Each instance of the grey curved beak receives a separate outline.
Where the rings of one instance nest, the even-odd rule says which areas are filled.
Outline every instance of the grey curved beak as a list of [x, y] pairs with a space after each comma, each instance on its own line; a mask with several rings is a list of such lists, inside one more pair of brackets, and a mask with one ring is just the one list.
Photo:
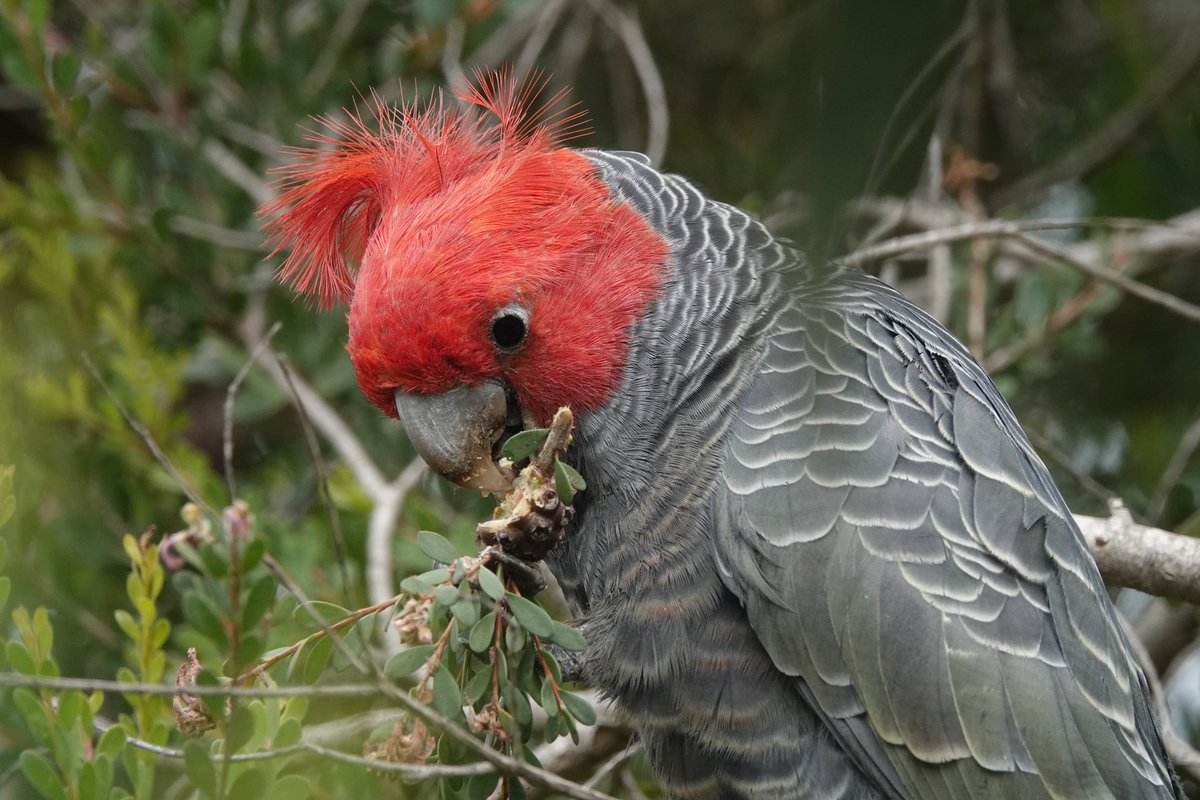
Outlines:
[[423, 395], [406, 393], [398, 390], [395, 395], [396, 409], [407, 434], [419, 454], [433, 470], [454, 483], [483, 492], [502, 493], [510, 490], [515, 476], [511, 470], [502, 469], [493, 459], [493, 448], [504, 434], [508, 421], [508, 404], [504, 386], [498, 381], [488, 380], [475, 387], [459, 386], [439, 395]]

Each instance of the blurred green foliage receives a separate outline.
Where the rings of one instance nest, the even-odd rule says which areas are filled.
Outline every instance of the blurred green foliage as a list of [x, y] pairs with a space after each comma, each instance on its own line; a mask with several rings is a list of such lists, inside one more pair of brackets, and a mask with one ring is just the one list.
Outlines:
[[[318, 115], [337, 114], [373, 86], [392, 98], [424, 96], [476, 60], [542, 65], [587, 108], [595, 131], [579, 145], [642, 149], [648, 128], [632, 46], [588, 0], [415, 0], [411, 2], [216, 0], [0, 0], [0, 463], [18, 466], [0, 482], [0, 510], [14, 605], [30, 608], [9, 631], [33, 658], [71, 675], [159, 680], [197, 646], [205, 663], [221, 663], [220, 609], [203, 607], [217, 576], [185, 569], [170, 580], [155, 578], [147, 529], [176, 530], [186, 494], [179, 481], [216, 508], [228, 503], [222, 451], [226, 389], [272, 321], [283, 323], [272, 344], [341, 413], [385, 475], [396, 475], [414, 456], [401, 433], [359, 397], [344, 351], [344, 317], [306, 308], [272, 283], [254, 211], [272, 192], [266, 176]], [[1200, 206], [1200, 80], [1184, 81], [1119, 148], [1048, 195], [1003, 199], [1005, 189], [1076, 147], [1144, 89], [1185, 30], [1179, 4], [1021, 0], [954, 3], [645, 0], [632, 6], [662, 76], [671, 120], [664, 167], [692, 176], [714, 196], [758, 212], [819, 257], [849, 251], [869, 225], [845, 214], [846, 202], [861, 194], [950, 198], [937, 187], [920, 189], [931, 130], [947, 148], [997, 166], [998, 180], [977, 186], [983, 203], [1008, 216], [1125, 216], [1161, 220]], [[1078, 273], [1041, 266], [1013, 276], [990, 272], [985, 353], [1030, 342], [996, 377], [1023, 420], [1064, 455], [1049, 462], [1078, 510], [1101, 507], [1077, 473], [1092, 477], [1144, 514], [1184, 431], [1200, 412], [1200, 328], [1108, 288], [1095, 290], [1071, 322], [1039, 339], [1046, 322], [1089, 286]], [[370, 501], [347, 468], [333, 459], [329, 485], [345, 537], [344, 568], [318, 492], [318, 478], [290, 394], [253, 369], [235, 399], [233, 436], [237, 491], [257, 516], [256, 536], [310, 597], [350, 609], [367, 605], [362, 579]], [[144, 739], [166, 742], [163, 701], [70, 696], [34, 730], [13, 707], [44, 704], [44, 696], [0, 690], [0, 778], [41, 787], [64, 766], [23, 750], [75, 748], [88, 734], [89, 714], [126, 715]], [[486, 505], [426, 478], [404, 504], [394, 557], [406, 573], [429, 566], [413, 540], [417, 528], [441, 529], [463, 549]], [[1194, 248], [1129, 268], [1156, 286], [1200, 304]], [[1191, 458], [1168, 490], [1159, 523], [1200, 531], [1200, 459]], [[131, 755], [106, 736], [98, 746], [130, 791], [152, 797], [155, 777], [138, 777], [146, 754]], [[322, 764], [305, 773], [317, 786], [403, 795], [372, 777]], [[308, 713], [289, 704], [258, 702], [249, 735], [262, 738]], [[970, 244], [956, 245], [951, 324], [965, 336]], [[1115, 265], [1124, 240], [1116, 232], [1095, 226], [1061, 234], [1065, 243], [1093, 242]], [[185, 765], [157, 778], [207, 784], [211, 761], [192, 747]], [[157, 442], [179, 479], [152, 454], [146, 439]], [[267, 574], [255, 565], [246, 593]], [[39, 648], [52, 628], [54, 657]], [[233, 793], [262, 794], [248, 782]]]

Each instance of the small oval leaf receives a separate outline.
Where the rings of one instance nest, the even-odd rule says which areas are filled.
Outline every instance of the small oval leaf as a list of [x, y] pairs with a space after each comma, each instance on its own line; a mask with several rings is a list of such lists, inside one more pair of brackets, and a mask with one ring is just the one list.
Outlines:
[[385, 673], [390, 677], [397, 678], [406, 676], [414, 672], [426, 663], [435, 650], [435, 645], [429, 644], [410, 647], [390, 657], [385, 666]]
[[586, 648], [586, 640], [575, 628], [560, 622], [552, 620], [553, 632], [547, 637], [549, 641], [559, 645], [566, 650], [574, 652], [583, 652]]
[[419, 531], [417, 537], [417, 543], [422, 552], [435, 562], [449, 564], [455, 560], [458, 556], [454, 547], [449, 541], [439, 534], [428, 531]]
[[478, 574], [478, 580], [480, 587], [487, 596], [495, 601], [499, 601], [503, 599], [505, 592], [503, 584], [499, 577], [489, 569], [485, 567], [480, 567]]
[[596, 713], [588, 701], [577, 695], [566, 691], [560, 691], [560, 697], [567, 712], [577, 721], [585, 725], [594, 725], [598, 719]]
[[535, 451], [539, 450], [549, 435], [549, 428], [525, 430], [515, 434], [507, 440], [501, 450], [501, 457], [507, 458], [515, 463], [530, 457]]
[[483, 653], [491, 646], [495, 633], [496, 612], [492, 611], [483, 617], [470, 630], [468, 643], [471, 650], [477, 653]]
[[550, 636], [554, 632], [553, 621], [541, 607], [527, 599], [519, 595], [508, 593], [506, 599], [509, 609], [520, 624], [529, 632], [540, 637]]

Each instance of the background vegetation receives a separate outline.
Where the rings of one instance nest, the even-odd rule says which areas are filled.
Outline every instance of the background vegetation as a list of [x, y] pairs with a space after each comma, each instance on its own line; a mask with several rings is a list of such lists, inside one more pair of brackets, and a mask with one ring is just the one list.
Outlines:
[[[267, 174], [317, 115], [337, 114], [372, 87], [393, 98], [425, 96], [482, 64], [544, 68], [588, 110], [593, 129], [577, 145], [643, 150], [721, 199], [753, 210], [818, 258], [845, 256], [901, 285], [950, 324], [992, 370], [1077, 511], [1100, 512], [1117, 496], [1142, 520], [1179, 532], [1200, 533], [1200, 280], [1200, 15], [1187, 0], [788, 1], [658, 0], [621, 5], [605, 0], [0, 0], [0, 468], [0, 522], [7, 551], [0, 590], [9, 670], [158, 682], [171, 676], [193, 646], [204, 664], [235, 670], [318, 629], [290, 613], [299, 595], [356, 610], [389, 598], [402, 576], [430, 567], [414, 538], [419, 528], [443, 531], [464, 553], [488, 505], [424, 474], [401, 432], [359, 397], [346, 356], [344, 316], [310, 310], [273, 283], [254, 210], [273, 193]], [[243, 753], [300, 739], [355, 754], [396, 697], [328, 697], [320, 691], [356, 680], [354, 665], [326, 649], [323, 658], [294, 665], [286, 682], [317, 682], [309, 701], [247, 700], [213, 732], [174, 756], [137, 751], [96, 730], [122, 717], [125, 732], [169, 748], [186, 748], [170, 717], [170, 698], [63, 695], [0, 688], [0, 797], [107, 797], [105, 777], [137, 797], [234, 796], [484, 795], [496, 784], [456, 778], [405, 784], [312, 752], [236, 767], [207, 760], [214, 736]], [[1136, 617], [1168, 686], [1180, 732], [1200, 741], [1193, 608], [1129, 595], [1121, 602]], [[560, 742], [539, 752], [548, 766], [622, 796], [654, 791], [620, 727], [601, 719], [574, 753]], [[182, 569], [151, 546], [173, 531], [200, 549]], [[987, 221], [1076, 220], [1053, 231], [999, 234]], [[1111, 284], [1113, 272], [1178, 299], [1135, 295]], [[397, 643], [378, 635], [357, 652], [393, 651]], [[935, 231], [923, 247], [894, 237]], [[205, 525], [217, 541], [201, 548]]]

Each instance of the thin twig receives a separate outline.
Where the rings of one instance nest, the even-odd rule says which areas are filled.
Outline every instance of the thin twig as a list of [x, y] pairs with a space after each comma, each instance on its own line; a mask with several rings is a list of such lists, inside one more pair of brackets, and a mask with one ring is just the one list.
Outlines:
[[1147, 518], [1153, 523], [1157, 523], [1163, 514], [1171, 491], [1179, 482], [1189, 462], [1200, 448], [1200, 416], [1190, 424], [1181, 438], [1155, 488], [1147, 507]]
[[236, 396], [242, 384], [257, 360], [269, 345], [271, 340], [281, 329], [283, 323], [275, 322], [236, 374], [227, 389], [224, 411], [223, 438], [223, 453], [226, 481], [230, 502], [237, 499], [235, 475], [233, 465], [234, 446], [233, 437], [233, 421]]
[[606, 762], [599, 767], [593, 775], [584, 785], [589, 788], [593, 788], [602, 780], [641, 752], [641, 742], [632, 738], [628, 745], [609, 758]]
[[170, 218], [169, 225], [172, 231], [184, 236], [211, 243], [226, 249], [254, 252], [260, 252], [262, 248], [262, 235], [228, 228], [184, 215], [175, 215]]
[[[982, 236], [1006, 237], [1041, 255], [1064, 264], [1096, 279], [1115, 286], [1132, 295], [1162, 307], [1193, 321], [1200, 321], [1200, 307], [1142, 283], [1119, 272], [1098, 267], [1079, 258], [1072, 252], [1028, 235], [1027, 230], [1049, 230], [1048, 223], [1017, 223], [1004, 220], [986, 220], [894, 238], [888, 241], [858, 250], [840, 259], [843, 264], [858, 266], [877, 260], [926, 249], [935, 245], [972, 239]], [[1063, 222], [1062, 227], [1078, 227], [1073, 223], [1067, 225]]]
[[555, 26], [558, 22], [566, 6], [566, 0], [549, 0], [542, 5], [541, 12], [532, 31], [526, 40], [516, 61], [514, 71], [516, 75], [521, 76], [527, 74], [534, 65], [544, 49]]
[[1068, 473], [1083, 489], [1096, 498], [1107, 503], [1117, 498], [1117, 495], [1086, 472], [1077, 467], [1070, 457], [1060, 449], [1049, 437], [1035, 429], [1025, 428], [1026, 433], [1033, 444], [1037, 447], [1038, 451]]
[[1156, 289], [1138, 281], [1118, 271], [1098, 267], [1077, 257], [1070, 251], [1029, 235], [1023, 232], [1017, 232], [1012, 237], [1031, 250], [1066, 264], [1083, 273], [1103, 282], [1108, 283], [1136, 297], [1167, 309], [1178, 315], [1200, 323], [1200, 307], [1180, 299], [1172, 294]]
[[[276, 359], [285, 379], [288, 392], [298, 416], [308, 451], [315, 471], [319, 494], [325, 509], [345, 596], [349, 599], [352, 586], [347, 561], [346, 545], [338, 514], [329, 489], [328, 477], [329, 472], [306, 409], [297, 392], [292, 370], [284, 355], [275, 352]], [[372, 601], [377, 603], [382, 597]]]
[[1175, 768], [1192, 781], [1200, 784], [1200, 753], [1176, 734], [1173, 728], [1165, 694], [1158, 674], [1147, 650], [1127, 621], [1118, 615], [1119, 620], [1125, 633], [1125, 637], [1148, 682], [1155, 715], [1158, 719], [1160, 732], [1169, 757]]
[[341, 56], [357, 29], [362, 16], [370, 5], [371, 0], [349, 0], [341, 4], [341, 12], [337, 17], [330, 31], [323, 38], [324, 46], [314, 65], [302, 82], [300, 89], [300, 96], [308, 101], [317, 98], [341, 63]]
[[193, 685], [179, 686], [110, 680], [60, 677], [29, 676], [12, 672], [0, 672], [0, 687], [24, 687], [57, 691], [78, 690], [88, 692], [99, 691], [133, 695], [238, 697], [259, 698], [328, 697], [376, 696], [380, 692], [369, 684], [341, 684], [314, 686], [270, 687], [260, 686], [248, 687], [227, 685], [223, 686]]
[[[1019, 342], [993, 351], [982, 362], [989, 373], [995, 373], [1015, 363], [1026, 355], [1049, 341], [1053, 335], [1064, 329], [1080, 318], [1100, 296], [1105, 286], [1102, 282], [1094, 279], [1068, 300], [1048, 317], [1040, 329]], [[1123, 257], [1109, 267], [1115, 271], [1132, 262], [1127, 257]]]
[[261, 206], [275, 197], [275, 190], [261, 178], [258, 170], [252, 169], [234, 153], [221, 142], [213, 138], [205, 139], [200, 149], [203, 156], [222, 176], [241, 189], [253, 200]]
[[293, 368], [290, 372], [290, 380], [277, 358], [263, 359], [257, 363], [275, 382], [284, 392], [293, 389], [313, 425], [334, 448], [365, 492], [373, 499], [386, 490], [387, 481], [350, 427], [324, 398]]
[[1180, 31], [1177, 42], [1157, 71], [1143, 83], [1138, 94], [1109, 118], [1106, 123], [1079, 144], [1048, 165], [996, 193], [993, 200], [997, 207], [1019, 203], [1058, 183], [1084, 175], [1103, 163], [1132, 140], [1138, 131], [1178, 89], [1184, 86], [1200, 62], [1200, 25], [1195, 20]]
[[86, 367], [132, 430], [139, 435], [156, 460], [168, 473], [174, 481], [193, 503], [202, 508], [213, 517], [219, 519], [217, 512], [205, 501], [200, 496], [182, 476], [158, 444], [147, 427], [132, 416], [104, 379], [96, 366], [87, 354], [83, 353], [81, 357]]
[[397, 520], [407, 496], [412, 489], [426, 473], [427, 468], [423, 459], [415, 458], [387, 487], [386, 491], [376, 499], [369, 518], [366, 549], [367, 561], [365, 569], [368, 595], [371, 602], [378, 602], [395, 594], [393, 582], [393, 539]]
[[658, 166], [664, 157], [668, 140], [669, 114], [664, 83], [651, 50], [646, 41], [640, 24], [632, 12], [623, 10], [607, 0], [587, 0], [599, 16], [613, 31], [621, 41], [639, 79], [647, 107], [647, 140], [645, 152], [653, 165]]
[[[481, 763], [462, 765], [433, 765], [402, 763], [364, 757], [346, 753], [311, 742], [302, 742], [278, 749], [228, 755], [229, 763], [242, 763], [272, 760], [302, 753], [318, 755], [329, 759], [375, 771], [402, 774], [411, 779], [471, 776], [496, 772], [491, 764]], [[185, 750], [155, 744], [126, 734], [125, 744], [165, 758], [185, 759]], [[102, 735], [114, 727], [121, 726], [97, 718], [94, 723], [95, 732]]]

